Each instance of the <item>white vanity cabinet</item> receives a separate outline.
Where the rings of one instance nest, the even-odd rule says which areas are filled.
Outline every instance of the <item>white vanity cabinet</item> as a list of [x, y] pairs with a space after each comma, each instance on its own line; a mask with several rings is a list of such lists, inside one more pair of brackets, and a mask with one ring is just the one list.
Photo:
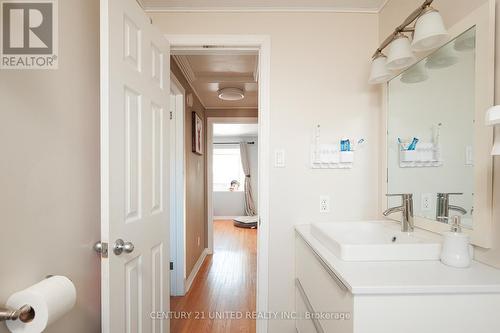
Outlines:
[[439, 261], [415, 262], [344, 262], [337, 258], [317, 241], [310, 233], [307, 226], [299, 226], [296, 233], [296, 275], [295, 279], [296, 311], [296, 330], [300, 333], [476, 333], [489, 333], [500, 332], [500, 271], [476, 262], [470, 269], [455, 269], [444, 266]]
[[[297, 236], [296, 243], [296, 296], [297, 306], [296, 311], [302, 318], [307, 313], [316, 312], [319, 316], [321, 313], [330, 317], [297, 320], [297, 330], [301, 333], [331, 332], [346, 333], [353, 332], [353, 322], [351, 316], [353, 312], [353, 296], [347, 287], [326, 267], [324, 262], [307, 244], [300, 236]], [[310, 322], [314, 326], [309, 325], [305, 326], [302, 321]], [[339, 319], [331, 318], [337, 315]]]

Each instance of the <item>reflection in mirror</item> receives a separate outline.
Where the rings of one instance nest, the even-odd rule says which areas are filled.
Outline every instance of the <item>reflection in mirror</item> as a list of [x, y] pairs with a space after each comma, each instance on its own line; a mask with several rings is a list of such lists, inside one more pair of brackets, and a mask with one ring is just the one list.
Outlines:
[[[388, 163], [388, 193], [413, 193], [415, 216], [446, 223], [448, 216], [461, 215], [463, 227], [472, 228], [474, 172], [473, 148], [474, 144], [475, 84], [475, 26], [417, 63], [390, 81], [388, 85], [388, 131], [387, 135]], [[388, 207], [401, 205], [398, 198], [389, 198]]]

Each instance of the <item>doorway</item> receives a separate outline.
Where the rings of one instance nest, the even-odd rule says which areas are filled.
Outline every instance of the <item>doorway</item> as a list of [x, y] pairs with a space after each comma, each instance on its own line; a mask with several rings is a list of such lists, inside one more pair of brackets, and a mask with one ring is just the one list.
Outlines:
[[[242, 39], [248, 38], [247, 42], [238, 41], [231, 37], [218, 36], [209, 40], [199, 41], [197, 37], [181, 36], [167, 36], [171, 44], [173, 57], [180, 55], [184, 57], [192, 55], [199, 57], [205, 55], [212, 57], [216, 56], [245, 55], [254, 54], [261, 60], [256, 63], [255, 71], [260, 80], [255, 92], [259, 95], [255, 107], [259, 111], [254, 115], [250, 115], [248, 108], [240, 109], [238, 119], [232, 119], [231, 114], [233, 107], [220, 108], [206, 107], [206, 120], [204, 130], [207, 132], [205, 150], [207, 156], [206, 187], [207, 201], [206, 208], [206, 243], [208, 258], [199, 265], [197, 275], [202, 276], [206, 273], [207, 265], [202, 264], [213, 258], [212, 254], [217, 251], [217, 244], [214, 249], [214, 229], [220, 230], [222, 234], [229, 234], [227, 227], [233, 226], [233, 220], [218, 224], [221, 228], [214, 228], [212, 188], [212, 171], [207, 169], [213, 164], [212, 136], [214, 124], [219, 124], [211, 118], [217, 118], [220, 123], [247, 123], [256, 125], [256, 135], [254, 140], [248, 140], [246, 144], [253, 144], [252, 150], [256, 151], [258, 158], [256, 174], [259, 174], [259, 180], [255, 185], [255, 204], [259, 209], [262, 221], [267, 221], [267, 203], [261, 204], [262, 199], [267, 197], [265, 180], [268, 172], [262, 163], [267, 159], [267, 147], [258, 145], [262, 141], [267, 142], [267, 122], [257, 122], [257, 118], [263, 114], [266, 120], [268, 106], [267, 93], [261, 94], [262, 89], [261, 82], [268, 88], [268, 73], [262, 74], [268, 70], [268, 61], [262, 61], [261, 54], [268, 60], [267, 39], [260, 37], [258, 42], [249, 37], [242, 37]], [[254, 305], [248, 308], [253, 312], [258, 311], [265, 312], [267, 308], [267, 225], [258, 231], [253, 228], [254, 238], [250, 241], [255, 247], [252, 253], [258, 252], [263, 248], [264, 252], [259, 254], [260, 259], [254, 258], [254, 281], [257, 281], [251, 301]], [[259, 321], [253, 324], [259, 327], [256, 332], [265, 332], [267, 323]], [[201, 78], [213, 87], [217, 82], [206, 77]], [[173, 299], [171, 310], [175, 311], [180, 301]], [[202, 310], [204, 305], [202, 300], [198, 297], [197, 304], [198, 310]], [[189, 139], [185, 144], [186, 154], [192, 153], [189, 144]], [[194, 95], [195, 102], [204, 94], [195, 91]], [[186, 62], [177, 62], [178, 67], [185, 70]], [[190, 284], [191, 288], [197, 288], [197, 282], [196, 277]], [[239, 78], [228, 78], [233, 83], [238, 82]], [[207, 48], [205, 43], [210, 45], [216, 43], [213, 48]], [[240, 187], [245, 177], [239, 181]], [[215, 234], [215, 244], [219, 238]], [[189, 70], [184, 76], [189, 77]], [[190, 130], [186, 123], [185, 130]], [[259, 243], [259, 250], [257, 251], [257, 243]], [[190, 292], [187, 287], [187, 297]], [[229, 143], [235, 145], [236, 141]], [[207, 311], [212, 309], [204, 307]], [[184, 137], [189, 137], [187, 132]], [[226, 243], [231, 247], [231, 242]], [[188, 270], [185, 275], [190, 275]], [[256, 266], [262, 266], [262, 270]], [[229, 306], [228, 311], [233, 310]], [[174, 328], [171, 332], [177, 332]], [[217, 116], [212, 117], [216, 112]], [[237, 217], [232, 215], [228, 217]], [[251, 331], [255, 331], [254, 327]]]

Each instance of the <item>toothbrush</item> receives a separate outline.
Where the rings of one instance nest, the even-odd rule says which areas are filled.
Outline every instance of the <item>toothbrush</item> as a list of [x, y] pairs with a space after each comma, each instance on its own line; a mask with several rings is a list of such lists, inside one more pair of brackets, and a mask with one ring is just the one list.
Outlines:
[[363, 138], [355, 142], [354, 141], [352, 145], [351, 146], [351, 151], [356, 151], [357, 149], [362, 147], [362, 145], [367, 141]]
[[401, 149], [402, 150], [406, 150], [406, 149], [401, 139], [401, 138], [398, 137], [398, 144], [400, 145]]
[[416, 148], [416, 146], [419, 141], [419, 139], [417, 138], [413, 138], [412, 143], [409, 145], [407, 150], [415, 150]]

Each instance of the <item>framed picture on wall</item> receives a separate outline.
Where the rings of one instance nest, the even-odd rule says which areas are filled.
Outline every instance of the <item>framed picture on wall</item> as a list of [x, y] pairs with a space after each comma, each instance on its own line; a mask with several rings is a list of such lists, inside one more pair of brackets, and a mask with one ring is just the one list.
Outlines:
[[203, 122], [196, 112], [192, 112], [192, 150], [195, 154], [202, 155], [203, 153], [203, 144], [204, 146], [203, 137], [204, 133], [203, 132]]

